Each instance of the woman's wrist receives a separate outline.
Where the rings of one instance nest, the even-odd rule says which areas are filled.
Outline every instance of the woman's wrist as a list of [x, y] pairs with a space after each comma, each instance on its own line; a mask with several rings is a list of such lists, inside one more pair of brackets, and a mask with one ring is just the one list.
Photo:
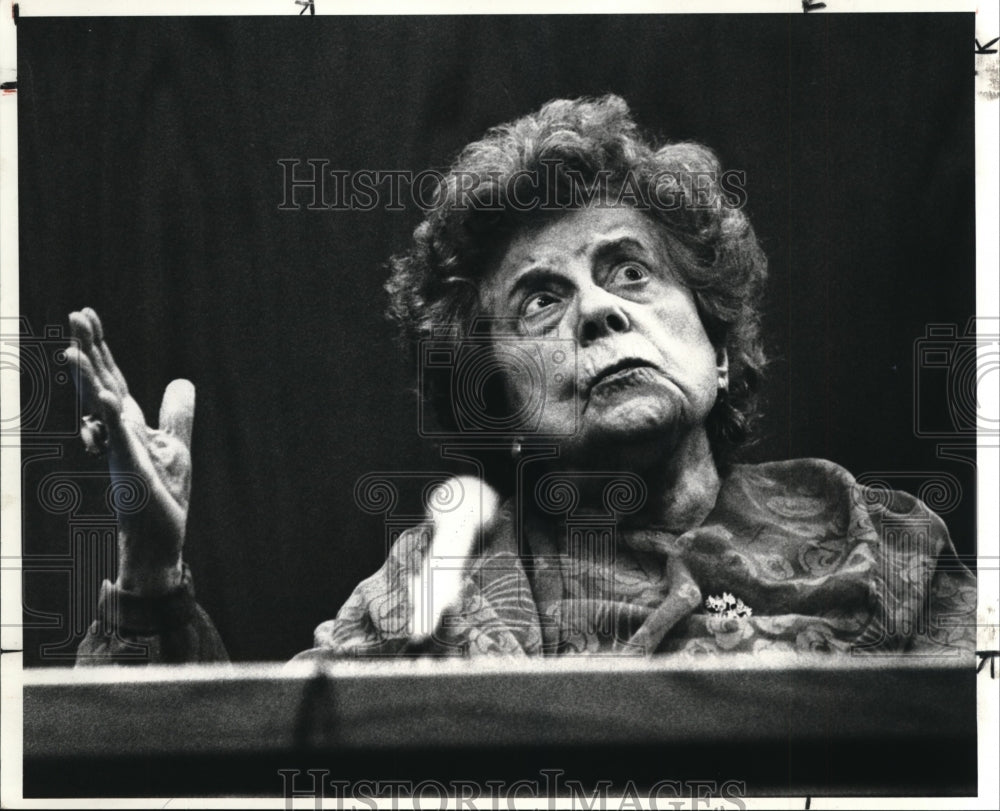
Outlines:
[[119, 567], [118, 577], [115, 586], [120, 589], [139, 596], [156, 597], [165, 595], [177, 589], [183, 580], [183, 565], [180, 557], [171, 565], [154, 565], [132, 562], [123, 557]]
[[131, 581], [125, 580], [120, 576], [117, 583], [104, 582], [98, 602], [98, 616], [104, 627], [117, 629], [122, 636], [152, 636], [170, 633], [191, 623], [197, 612], [193, 586], [188, 568], [182, 564], [180, 582], [175, 586], [168, 585], [173, 578], [162, 573], [144, 572], [140, 578]]

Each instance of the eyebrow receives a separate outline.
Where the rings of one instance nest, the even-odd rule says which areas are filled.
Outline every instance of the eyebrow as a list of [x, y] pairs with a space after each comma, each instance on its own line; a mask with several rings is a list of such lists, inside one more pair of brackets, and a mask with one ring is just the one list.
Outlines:
[[633, 237], [627, 236], [617, 237], [598, 244], [594, 251], [595, 258], [599, 260], [604, 259], [610, 254], [612, 254], [624, 248], [630, 248], [648, 256], [651, 253], [648, 247], [638, 240]]
[[520, 274], [506, 295], [507, 302], [515, 298], [522, 290], [540, 286], [548, 282], [565, 282], [565, 276], [557, 271], [547, 266], [534, 266]]
[[[565, 281], [565, 276], [547, 265], [538, 264], [521, 271], [506, 295], [506, 301], [510, 301], [524, 289], [539, 286], [543, 283]], [[651, 252], [643, 243], [631, 236], [623, 236], [615, 238], [611, 238], [596, 245], [592, 250], [595, 261], [601, 261], [625, 248], [637, 251], [648, 257]]]

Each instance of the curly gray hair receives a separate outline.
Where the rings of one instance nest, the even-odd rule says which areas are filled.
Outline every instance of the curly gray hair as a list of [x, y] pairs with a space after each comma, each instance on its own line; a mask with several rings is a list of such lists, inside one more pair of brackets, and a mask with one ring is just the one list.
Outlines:
[[[434, 200], [414, 234], [410, 250], [389, 260], [389, 316], [399, 324], [403, 337], [413, 348], [443, 328], [466, 336], [481, 311], [478, 283], [515, 230], [542, 217], [577, 208], [599, 191], [643, 208], [662, 228], [678, 276], [692, 291], [709, 338], [717, 349], [726, 347], [730, 364], [728, 392], [722, 393], [705, 423], [717, 463], [724, 463], [747, 438], [758, 407], [758, 390], [766, 360], [760, 333], [760, 308], [768, 264], [748, 219], [721, 182], [720, 164], [713, 151], [698, 143], [670, 143], [657, 147], [640, 137], [625, 100], [612, 94], [596, 99], [554, 100], [530, 115], [491, 129], [484, 138], [467, 146], [437, 184]], [[448, 391], [439, 386], [427, 392], [446, 430], [449, 422]], [[684, 181], [700, 177], [697, 185]]]

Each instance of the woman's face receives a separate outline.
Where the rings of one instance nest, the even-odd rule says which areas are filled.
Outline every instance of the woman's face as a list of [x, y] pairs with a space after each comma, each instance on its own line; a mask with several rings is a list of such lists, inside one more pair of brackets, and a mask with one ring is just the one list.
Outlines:
[[[664, 440], [677, 442], [686, 432], [701, 430], [727, 372], [726, 350], [716, 351], [704, 330], [691, 292], [674, 275], [664, 239], [653, 221], [632, 207], [589, 208], [571, 212], [515, 234], [499, 261], [486, 278], [481, 291], [486, 311], [503, 323], [519, 318], [518, 336], [495, 335], [498, 348], [524, 352], [526, 340], [544, 366], [543, 374], [508, 376], [507, 389], [513, 405], [539, 417], [524, 433], [565, 436], [563, 449], [590, 454], [603, 445]], [[575, 361], [555, 363], [564, 348], [575, 349]]]

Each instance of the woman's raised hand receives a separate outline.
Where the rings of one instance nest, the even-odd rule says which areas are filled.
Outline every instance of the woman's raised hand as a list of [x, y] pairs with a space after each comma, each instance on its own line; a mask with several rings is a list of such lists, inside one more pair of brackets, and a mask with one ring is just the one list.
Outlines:
[[137, 477], [145, 498], [118, 511], [119, 529], [118, 548], [119, 552], [118, 587], [151, 597], [165, 593], [181, 582], [181, 559], [191, 486], [191, 458], [190, 451], [195, 399], [194, 385], [186, 380], [173, 380], [165, 390], [159, 415], [159, 429], [149, 427], [105, 341], [102, 323], [94, 310], [87, 308], [69, 315], [71, 333], [79, 344], [66, 350], [86, 414], [80, 433], [91, 452], [108, 456], [111, 479], [135, 487]]

